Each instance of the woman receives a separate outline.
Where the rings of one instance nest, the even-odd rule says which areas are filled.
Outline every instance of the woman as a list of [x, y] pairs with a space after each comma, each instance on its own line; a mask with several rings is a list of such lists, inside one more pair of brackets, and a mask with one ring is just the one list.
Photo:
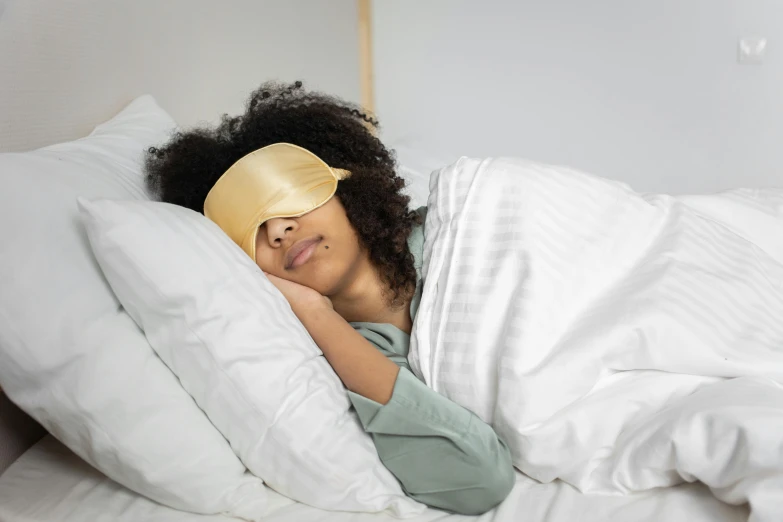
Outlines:
[[[218, 126], [177, 133], [167, 145], [149, 150], [147, 165], [149, 187], [160, 199], [201, 212], [212, 207], [206, 212], [252, 257], [286, 299], [343, 382], [365, 430], [370, 433], [384, 465], [396, 476], [408, 496], [431, 506], [464, 514], [480, 514], [494, 507], [508, 495], [515, 481], [509, 450], [490, 427], [473, 414], [425, 386], [410, 372], [407, 360], [409, 337], [421, 292], [420, 274], [425, 208], [409, 211], [409, 198], [401, 193], [405, 182], [396, 175], [394, 155], [369, 130], [378, 123], [354, 105], [320, 93], [306, 92], [299, 81], [292, 85], [265, 84], [252, 94], [244, 115], [224, 118]], [[328, 186], [337, 185], [309, 207], [259, 218], [259, 210], [272, 195], [294, 190], [288, 199], [306, 198]], [[335, 177], [331, 182], [316, 182], [312, 189], [297, 185], [303, 161]], [[245, 213], [257, 217], [249, 236], [232, 229]], [[256, 188], [246, 189], [243, 176], [256, 177]], [[268, 182], [285, 188], [259, 188]]]

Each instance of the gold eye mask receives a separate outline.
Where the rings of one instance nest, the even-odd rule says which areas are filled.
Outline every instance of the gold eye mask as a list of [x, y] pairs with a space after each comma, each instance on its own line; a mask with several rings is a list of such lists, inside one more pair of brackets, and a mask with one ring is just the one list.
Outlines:
[[204, 215], [214, 222], [255, 261], [256, 257], [256, 238], [259, 227], [269, 219], [301, 216], [321, 206], [330, 200], [336, 191], [338, 181], [350, 176], [350, 172], [330, 167], [314, 154], [303, 148], [287, 143], [278, 143], [261, 148], [248, 154], [232, 165], [218, 180], [208, 194], [204, 204]]

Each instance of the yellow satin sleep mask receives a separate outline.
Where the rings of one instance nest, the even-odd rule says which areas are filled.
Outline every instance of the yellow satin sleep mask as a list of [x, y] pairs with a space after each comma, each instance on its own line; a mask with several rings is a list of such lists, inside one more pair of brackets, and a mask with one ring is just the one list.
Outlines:
[[351, 172], [330, 167], [314, 154], [303, 148], [287, 143], [276, 143], [251, 152], [232, 165], [218, 180], [209, 192], [204, 204], [204, 215], [214, 222], [255, 261], [256, 257], [256, 238], [259, 227], [269, 219], [301, 216], [321, 206], [330, 200], [336, 191], [338, 181], [349, 177]]

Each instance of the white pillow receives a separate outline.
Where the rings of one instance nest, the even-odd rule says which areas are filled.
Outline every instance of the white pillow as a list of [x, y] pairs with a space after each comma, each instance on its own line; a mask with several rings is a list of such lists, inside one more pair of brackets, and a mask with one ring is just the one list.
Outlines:
[[404, 495], [395, 477], [383, 466], [369, 436], [365, 434], [353, 412], [343, 386], [286, 301], [252, 261], [216, 225], [197, 212], [164, 203], [132, 201], [80, 201], [90, 241], [104, 273], [129, 314], [140, 324], [151, 344], [232, 445], [246, 466], [278, 492], [301, 502], [323, 509], [346, 511], [388, 511], [399, 517], [419, 513], [424, 508]]
[[24, 153], [0, 153], [0, 385], [10, 398], [76, 453], [111, 478], [133, 490], [168, 506], [201, 513], [225, 512], [253, 519], [263, 516], [267, 493], [261, 480], [249, 474], [224, 439], [150, 347], [141, 330], [121, 308], [94, 259], [77, 211], [78, 196], [146, 199], [141, 163], [145, 149], [166, 139], [175, 122], [148, 96], [137, 99], [110, 121], [97, 127], [89, 137]]
[[396, 139], [392, 138], [386, 143], [395, 153], [398, 164], [398, 175], [405, 179], [407, 183], [405, 191], [411, 198], [410, 207], [414, 209], [427, 205], [429, 193], [429, 186], [431, 173], [453, 163], [457, 158], [449, 154], [423, 149], [414, 145], [417, 140], [413, 137], [404, 138], [400, 137]]
[[421, 172], [404, 165], [399, 165], [397, 174], [406, 181], [405, 193], [410, 197], [409, 207], [414, 210], [422, 206], [426, 206], [429, 194], [429, 174], [425, 174]]

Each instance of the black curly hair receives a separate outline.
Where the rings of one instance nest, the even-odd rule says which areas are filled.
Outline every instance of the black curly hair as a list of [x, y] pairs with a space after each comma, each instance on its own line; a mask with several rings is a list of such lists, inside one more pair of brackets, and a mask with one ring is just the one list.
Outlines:
[[386, 148], [370, 129], [378, 127], [378, 122], [358, 106], [332, 96], [304, 89], [300, 81], [290, 84], [264, 83], [250, 95], [244, 114], [232, 117], [224, 115], [217, 127], [203, 127], [175, 133], [166, 145], [149, 149], [146, 159], [147, 185], [151, 192], [161, 200], [202, 212], [207, 194], [219, 177], [237, 160], [256, 149], [278, 142], [292, 143], [313, 152], [331, 166], [351, 171], [352, 175], [338, 184], [336, 194], [345, 208], [348, 218], [386, 287], [387, 304], [395, 308], [403, 306], [415, 292], [416, 276], [413, 259], [407, 245], [407, 238], [415, 224], [420, 222], [419, 216], [408, 208], [409, 198], [401, 192], [406, 182], [396, 174], [396, 163], [393, 151]]

